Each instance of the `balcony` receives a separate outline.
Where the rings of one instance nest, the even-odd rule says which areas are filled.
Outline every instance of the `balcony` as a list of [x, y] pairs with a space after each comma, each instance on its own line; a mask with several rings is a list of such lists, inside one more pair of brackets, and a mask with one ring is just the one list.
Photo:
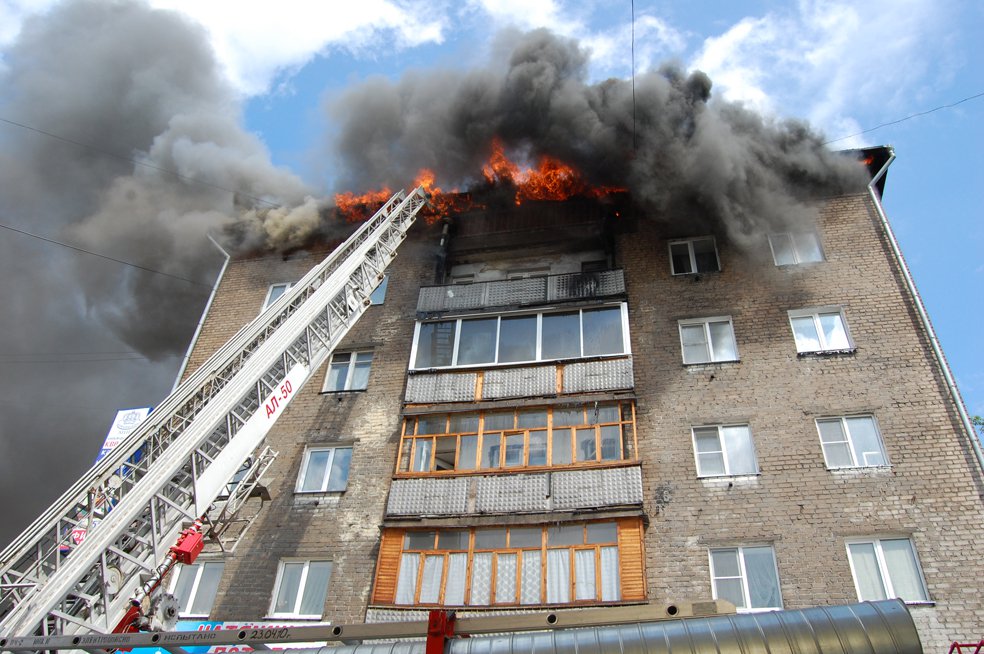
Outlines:
[[561, 470], [546, 472], [430, 478], [393, 479], [386, 512], [387, 517], [434, 516], [464, 516], [587, 510], [642, 504], [641, 467], [637, 464], [581, 470]]
[[625, 295], [623, 270], [617, 269], [605, 271], [582, 272], [509, 280], [498, 280], [465, 284], [422, 287], [419, 292], [417, 310], [418, 314], [431, 315], [454, 311], [464, 311], [478, 309], [527, 306], [557, 302], [615, 297]]

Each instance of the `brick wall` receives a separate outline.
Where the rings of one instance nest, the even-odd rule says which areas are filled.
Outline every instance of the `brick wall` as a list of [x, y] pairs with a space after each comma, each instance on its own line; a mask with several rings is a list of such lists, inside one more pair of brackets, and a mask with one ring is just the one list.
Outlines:
[[[952, 639], [979, 639], [984, 604], [974, 582], [984, 574], [984, 544], [976, 535], [983, 518], [981, 478], [890, 254], [869, 198], [861, 193], [825, 202], [817, 225], [827, 260], [823, 262], [779, 268], [774, 265], [766, 236], [746, 239], [742, 248], [716, 233], [722, 271], [698, 276], [670, 276], [666, 237], [701, 236], [642, 217], [616, 235], [616, 265], [624, 268], [628, 296], [645, 508], [649, 517], [646, 546], [649, 599], [658, 603], [711, 597], [708, 547], [771, 544], [775, 551], [784, 605], [788, 608], [857, 601], [844, 540], [869, 536], [912, 537], [933, 604], [911, 607], [927, 650], [944, 648]], [[375, 357], [366, 392], [320, 395], [324, 369], [302, 390], [267, 439], [281, 453], [270, 472], [272, 499], [227, 563], [212, 619], [258, 619], [268, 612], [278, 562], [285, 557], [330, 559], [334, 564], [324, 618], [337, 623], [361, 621], [365, 615], [389, 483], [395, 464], [401, 408], [419, 285], [432, 283], [438, 231], [418, 223], [392, 265], [385, 304], [371, 308], [346, 339], [344, 347], [373, 347]], [[259, 311], [269, 284], [298, 279], [325, 254], [245, 259], [230, 263], [189, 366], [191, 370]], [[891, 467], [832, 471], [826, 469], [815, 418], [861, 413], [875, 416]], [[757, 453], [760, 474], [738, 479], [698, 480], [690, 427], [716, 423], [748, 423]], [[833, 356], [798, 356], [788, 318], [788, 310], [831, 305], [842, 307], [857, 350]], [[297, 496], [293, 491], [305, 444], [354, 443], [349, 486], [342, 495]], [[741, 361], [691, 366], [682, 365], [678, 319], [731, 315]]]

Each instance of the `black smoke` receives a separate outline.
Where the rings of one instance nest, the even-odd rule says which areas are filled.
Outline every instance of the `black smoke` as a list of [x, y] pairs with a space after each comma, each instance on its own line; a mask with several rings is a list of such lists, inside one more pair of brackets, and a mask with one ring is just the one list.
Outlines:
[[711, 80], [701, 71], [688, 72], [670, 64], [638, 76], [633, 87], [631, 80], [611, 79], [596, 83], [587, 82], [589, 55], [576, 41], [539, 31], [502, 34], [490, 65], [484, 70], [415, 72], [395, 82], [377, 77], [347, 91], [329, 106], [340, 135], [335, 145], [343, 176], [342, 187], [365, 188], [381, 184], [404, 187], [421, 167], [434, 170], [441, 185], [465, 188], [477, 181], [493, 139], [498, 137], [513, 154], [534, 162], [541, 155], [553, 156], [577, 168], [592, 184], [626, 187], [649, 215], [666, 221], [701, 218], [722, 227], [738, 243], [767, 229], [811, 219], [817, 198], [860, 185], [864, 171], [856, 163], [823, 147], [821, 136], [799, 121], [773, 121], [735, 104], [711, 98]]
[[139, 2], [74, 0], [27, 21], [0, 61], [0, 216], [1, 224], [165, 273], [156, 274], [64, 248], [0, 228], [0, 462], [0, 493], [4, 507], [0, 541], [6, 542], [90, 465], [117, 409], [157, 404], [166, 394], [223, 258], [205, 237], [208, 232], [221, 236], [234, 223], [240, 246], [279, 244], [306, 235], [319, 221], [308, 187], [291, 173], [274, 167], [263, 144], [242, 127], [241, 101], [224, 80], [203, 29], [175, 13], [155, 10]]

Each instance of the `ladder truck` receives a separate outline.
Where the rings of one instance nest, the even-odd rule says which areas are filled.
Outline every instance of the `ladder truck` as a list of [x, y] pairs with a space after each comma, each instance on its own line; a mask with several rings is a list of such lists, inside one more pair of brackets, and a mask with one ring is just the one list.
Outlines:
[[173, 564], [193, 562], [209, 529], [212, 534], [246, 499], [276, 455], [263, 445], [266, 434], [293, 399], [363, 313], [384, 272], [428, 198], [421, 186], [408, 193], [398, 192], [358, 230], [265, 311], [236, 334], [156, 408], [114, 451], [96, 464], [0, 554], [0, 637], [84, 633], [133, 632], [148, 626], [150, 603]]

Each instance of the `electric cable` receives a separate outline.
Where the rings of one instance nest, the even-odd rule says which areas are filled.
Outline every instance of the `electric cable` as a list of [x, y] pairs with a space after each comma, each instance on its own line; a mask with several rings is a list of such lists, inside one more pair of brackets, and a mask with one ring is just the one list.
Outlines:
[[0, 223], [0, 228], [6, 229], [27, 236], [49, 243], [62, 246], [79, 252], [105, 259], [151, 273], [168, 277], [206, 288], [211, 288], [209, 285], [187, 278], [143, 266], [95, 252], [36, 234], [7, 225]]
[[914, 118], [930, 114], [940, 110], [954, 107], [968, 101], [984, 96], [984, 92], [980, 92], [955, 102], [938, 106], [932, 109], [919, 112], [863, 130], [857, 133], [824, 142], [823, 145], [827, 145], [858, 136], [889, 126], [904, 122]]

